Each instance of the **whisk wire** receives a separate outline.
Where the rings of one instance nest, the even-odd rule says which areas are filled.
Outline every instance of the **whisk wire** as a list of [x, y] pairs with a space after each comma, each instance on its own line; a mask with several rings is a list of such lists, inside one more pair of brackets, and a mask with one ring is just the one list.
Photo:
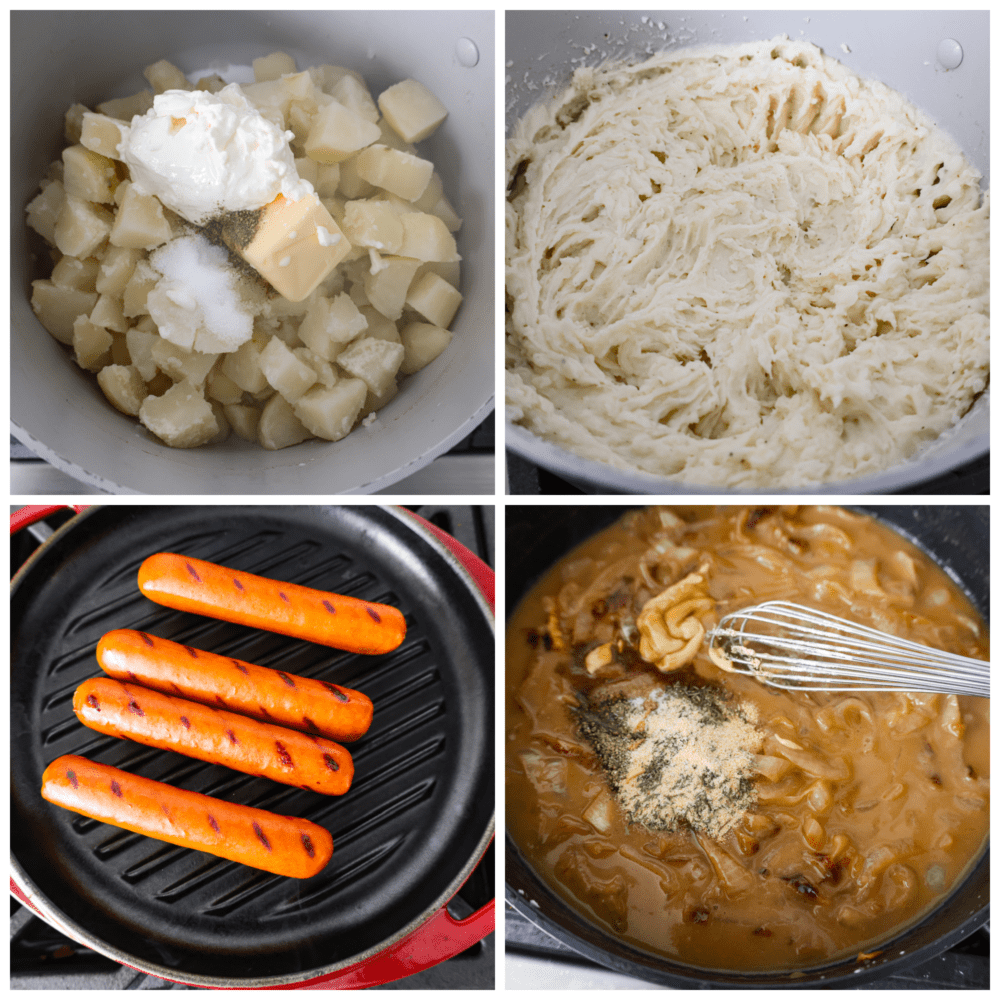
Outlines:
[[780, 689], [806, 691], [908, 691], [965, 694], [989, 697], [989, 663], [938, 650], [862, 625], [855, 624], [823, 611], [817, 611], [785, 601], [771, 601], [728, 614], [710, 634], [710, 652], [720, 653], [736, 672], [748, 674]]

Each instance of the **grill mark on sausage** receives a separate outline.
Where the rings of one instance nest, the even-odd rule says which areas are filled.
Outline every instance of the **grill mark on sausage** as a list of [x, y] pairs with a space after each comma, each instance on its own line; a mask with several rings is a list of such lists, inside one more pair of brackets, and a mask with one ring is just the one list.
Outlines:
[[220, 695], [216, 695], [216, 700], [220, 707], [224, 708], [228, 707], [226, 703]]
[[144, 716], [144, 712], [137, 702], [135, 698], [131, 697], [128, 704], [128, 711], [139, 716]]
[[276, 671], [277, 674], [283, 681], [287, 685], [292, 688], [295, 688], [296, 686], [293, 679], [285, 673], [281, 671]]
[[238, 579], [234, 577], [233, 582], [237, 589], [243, 592], [245, 588], [243, 586]]
[[193, 648], [189, 646], [185, 645], [184, 648], [188, 653], [191, 657], [197, 659], [198, 657], [198, 652]]
[[72, 769], [68, 769], [66, 773], [68, 779], [74, 789], [78, 787], [79, 784], [78, 779], [75, 773]]
[[231, 729], [227, 729], [226, 733], [232, 744], [236, 745], [240, 744], [237, 738]]
[[139, 634], [142, 639], [151, 649], [154, 645], [154, 640], [147, 634], [140, 631]]
[[321, 682], [328, 691], [340, 701], [345, 703], [349, 701], [349, 697], [336, 687], [328, 682]]
[[101, 711], [99, 701], [96, 695], [92, 694], [89, 694], [86, 700], [88, 705], [89, 705], [97, 711]]
[[307, 726], [309, 728], [319, 733], [319, 727], [307, 716], [303, 715], [303, 721]]
[[280, 741], [275, 741], [275, 744], [278, 756], [282, 764], [287, 767], [294, 768], [295, 765], [291, 755], [289, 752]]
[[328, 600], [324, 599], [322, 602], [323, 606], [327, 609], [329, 613], [334, 614], [336, 613], [336, 610], [331, 604]]
[[301, 838], [303, 846], [309, 858], [313, 858], [315, 855], [315, 849], [310, 837], [307, 833], [302, 833]]
[[381, 624], [381, 619], [377, 611], [373, 608], [367, 605], [366, 605], [365, 609], [368, 614], [376, 623]]
[[184, 692], [182, 690], [175, 681], [170, 681], [171, 685], [178, 694], [183, 696]]
[[265, 717], [270, 718], [274, 718], [270, 714], [267, 709], [262, 703], [258, 703], [259, 710]]
[[289, 599], [285, 593], [281, 591], [278, 591], [278, 594], [281, 599], [287, 603], [291, 603]]
[[208, 821], [213, 830], [217, 833], [221, 832], [220, 826], [212, 814], [208, 813], [207, 816]]
[[256, 835], [263, 845], [268, 851], [272, 850], [271, 846], [264, 832], [256, 821], [252, 821], [252, 826]]
[[202, 581], [194, 567], [190, 564], [192, 563], [186, 561], [185, 566], [189, 573], [196, 582], [201, 583]]
[[131, 671], [127, 669], [126, 673], [130, 680], [137, 682], [138, 680], [137, 676]]
[[180, 720], [186, 729], [192, 728], [190, 722], [186, 716], [180, 716]]
[[111, 790], [113, 794], [117, 797], [122, 798], [123, 794], [122, 790], [117, 780], [112, 779], [110, 785]]
[[249, 672], [245, 666], [239, 661], [235, 659], [230, 660], [234, 665], [236, 669], [245, 675], [249, 676]]
[[329, 754], [324, 754], [323, 757], [324, 762], [331, 771], [335, 772], [339, 771], [339, 763]]

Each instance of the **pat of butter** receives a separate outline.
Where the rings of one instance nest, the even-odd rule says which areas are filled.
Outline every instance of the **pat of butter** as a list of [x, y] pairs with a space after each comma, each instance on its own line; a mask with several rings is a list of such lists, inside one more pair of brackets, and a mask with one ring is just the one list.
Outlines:
[[289, 301], [300, 301], [306, 298], [350, 252], [351, 245], [315, 193], [296, 201], [289, 201], [280, 195], [264, 208], [256, 231], [251, 241], [237, 252]]

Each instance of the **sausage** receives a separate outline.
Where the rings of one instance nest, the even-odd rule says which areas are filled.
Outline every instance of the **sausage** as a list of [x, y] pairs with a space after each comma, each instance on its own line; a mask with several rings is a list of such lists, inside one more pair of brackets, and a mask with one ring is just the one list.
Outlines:
[[353, 775], [353, 760], [345, 748], [333, 742], [136, 686], [103, 677], [83, 682], [74, 693], [73, 708], [81, 723], [102, 733], [127, 738], [144, 745], [176, 751], [187, 756], [327, 795], [341, 795], [349, 789]]
[[142, 777], [74, 755], [64, 755], [51, 762], [43, 774], [41, 794], [49, 802], [97, 820], [179, 846], [197, 850], [290, 878], [309, 878], [324, 869], [333, 854], [333, 839], [327, 830], [307, 820], [279, 815], [252, 807], [232, 803]]
[[140, 567], [138, 581], [141, 592], [152, 601], [176, 609], [283, 634], [356, 653], [377, 654], [388, 652], [398, 647], [406, 634], [405, 618], [398, 609], [233, 570], [208, 562], [171, 553], [159, 553], [146, 559]]
[[277, 724], [343, 741], [356, 741], [369, 729], [373, 713], [372, 702], [362, 693], [325, 682], [297, 676], [193, 648], [137, 631], [122, 629], [105, 634], [97, 646], [97, 660], [106, 673], [115, 678]]

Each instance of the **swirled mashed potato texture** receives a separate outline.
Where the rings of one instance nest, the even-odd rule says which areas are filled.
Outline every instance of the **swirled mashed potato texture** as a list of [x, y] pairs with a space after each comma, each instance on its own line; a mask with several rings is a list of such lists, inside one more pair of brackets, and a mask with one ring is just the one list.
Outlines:
[[857, 476], [897, 465], [954, 424], [988, 386], [989, 196], [957, 145], [900, 94], [877, 82], [865, 82], [811, 44], [777, 41], [670, 52], [639, 64], [577, 69], [570, 89], [524, 116], [506, 145], [507, 406], [510, 418], [545, 439], [591, 460], [688, 482], [733, 487], [795, 486]]

